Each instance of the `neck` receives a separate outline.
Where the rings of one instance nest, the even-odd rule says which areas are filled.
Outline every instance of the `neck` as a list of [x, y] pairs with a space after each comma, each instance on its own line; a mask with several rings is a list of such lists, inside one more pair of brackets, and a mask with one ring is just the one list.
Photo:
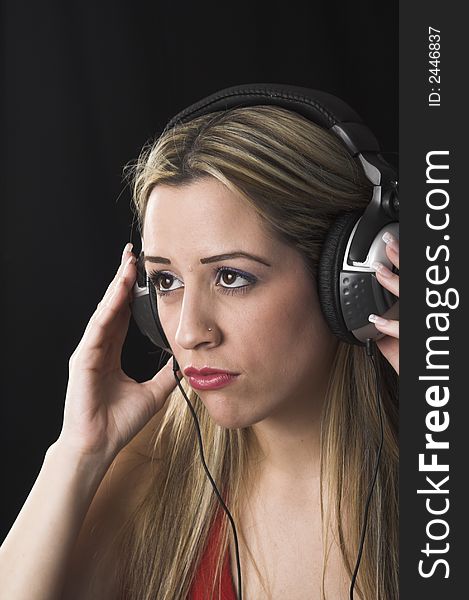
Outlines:
[[319, 479], [320, 471], [320, 440], [321, 414], [324, 398], [324, 390], [315, 396], [287, 403], [284, 408], [258, 423], [251, 426], [251, 452], [254, 470], [258, 477], [273, 484], [287, 486], [293, 483], [300, 486], [303, 482], [306, 486]]

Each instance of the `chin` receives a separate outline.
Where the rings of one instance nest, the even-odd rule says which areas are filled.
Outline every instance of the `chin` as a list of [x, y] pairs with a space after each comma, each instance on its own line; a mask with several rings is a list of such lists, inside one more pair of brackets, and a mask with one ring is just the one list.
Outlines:
[[249, 396], [236, 394], [226, 393], [224, 389], [210, 391], [194, 390], [205, 407], [212, 421], [219, 426], [228, 429], [237, 429], [246, 428], [264, 419], [268, 415], [253, 411], [254, 407], [253, 401], [248, 400]]
[[208, 406], [206, 401], [202, 400], [212, 421], [219, 426], [228, 429], [238, 429], [247, 427], [252, 424], [252, 419], [243, 418], [240, 414], [237, 413], [236, 408], [232, 410], [219, 404]]
[[241, 429], [250, 427], [263, 420], [265, 416], [258, 416], [251, 414], [243, 415], [241, 414], [216, 411], [208, 411], [212, 421], [221, 427], [228, 429]]
[[228, 429], [236, 429], [241, 428], [246, 426], [244, 422], [240, 419], [235, 417], [235, 415], [223, 413], [217, 412], [208, 411], [211, 419], [215, 424], [221, 427]]

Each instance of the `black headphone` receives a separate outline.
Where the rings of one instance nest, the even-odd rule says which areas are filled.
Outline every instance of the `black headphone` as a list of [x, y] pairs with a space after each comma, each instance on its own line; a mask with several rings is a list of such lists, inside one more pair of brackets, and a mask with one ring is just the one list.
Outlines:
[[[265, 105], [276, 105], [300, 114], [333, 133], [343, 142], [352, 156], [358, 158], [368, 179], [373, 185], [373, 195], [365, 210], [344, 211], [336, 217], [325, 238], [319, 262], [318, 281], [319, 298], [323, 314], [332, 332], [347, 343], [365, 346], [367, 339], [376, 340], [384, 336], [367, 318], [372, 313], [391, 319], [399, 319], [399, 299], [379, 284], [372, 265], [375, 260], [381, 262], [392, 271], [397, 270], [387, 257], [382, 236], [386, 230], [399, 237], [398, 177], [396, 171], [382, 156], [376, 138], [354, 110], [338, 97], [322, 91], [282, 84], [247, 84], [227, 88], [203, 98], [175, 115], [166, 125], [164, 132], [179, 124], [212, 112], [246, 106]], [[157, 295], [145, 272], [143, 242], [137, 262], [137, 277], [133, 289], [132, 314], [140, 330], [157, 346], [173, 354], [160, 322], [157, 309]]]

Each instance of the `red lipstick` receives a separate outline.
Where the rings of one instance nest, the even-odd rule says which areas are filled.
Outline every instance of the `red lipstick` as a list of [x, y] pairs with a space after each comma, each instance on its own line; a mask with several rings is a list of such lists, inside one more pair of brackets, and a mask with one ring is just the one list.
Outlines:
[[221, 388], [235, 380], [238, 375], [239, 374], [220, 369], [205, 367], [198, 369], [194, 367], [189, 367], [184, 370], [184, 374], [188, 377], [190, 385], [195, 389], [208, 390]]

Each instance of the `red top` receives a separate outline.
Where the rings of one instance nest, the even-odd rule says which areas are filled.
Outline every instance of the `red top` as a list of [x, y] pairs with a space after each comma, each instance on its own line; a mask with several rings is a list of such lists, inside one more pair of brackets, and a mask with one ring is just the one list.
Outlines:
[[[211, 589], [211, 585], [215, 574], [215, 544], [221, 523], [221, 512], [217, 512], [219, 513], [209, 534], [208, 542], [189, 592], [188, 600], [208, 600], [208, 593]], [[221, 593], [217, 600], [237, 600], [236, 592], [231, 573], [230, 558], [229, 548], [224, 558], [221, 576]]]

